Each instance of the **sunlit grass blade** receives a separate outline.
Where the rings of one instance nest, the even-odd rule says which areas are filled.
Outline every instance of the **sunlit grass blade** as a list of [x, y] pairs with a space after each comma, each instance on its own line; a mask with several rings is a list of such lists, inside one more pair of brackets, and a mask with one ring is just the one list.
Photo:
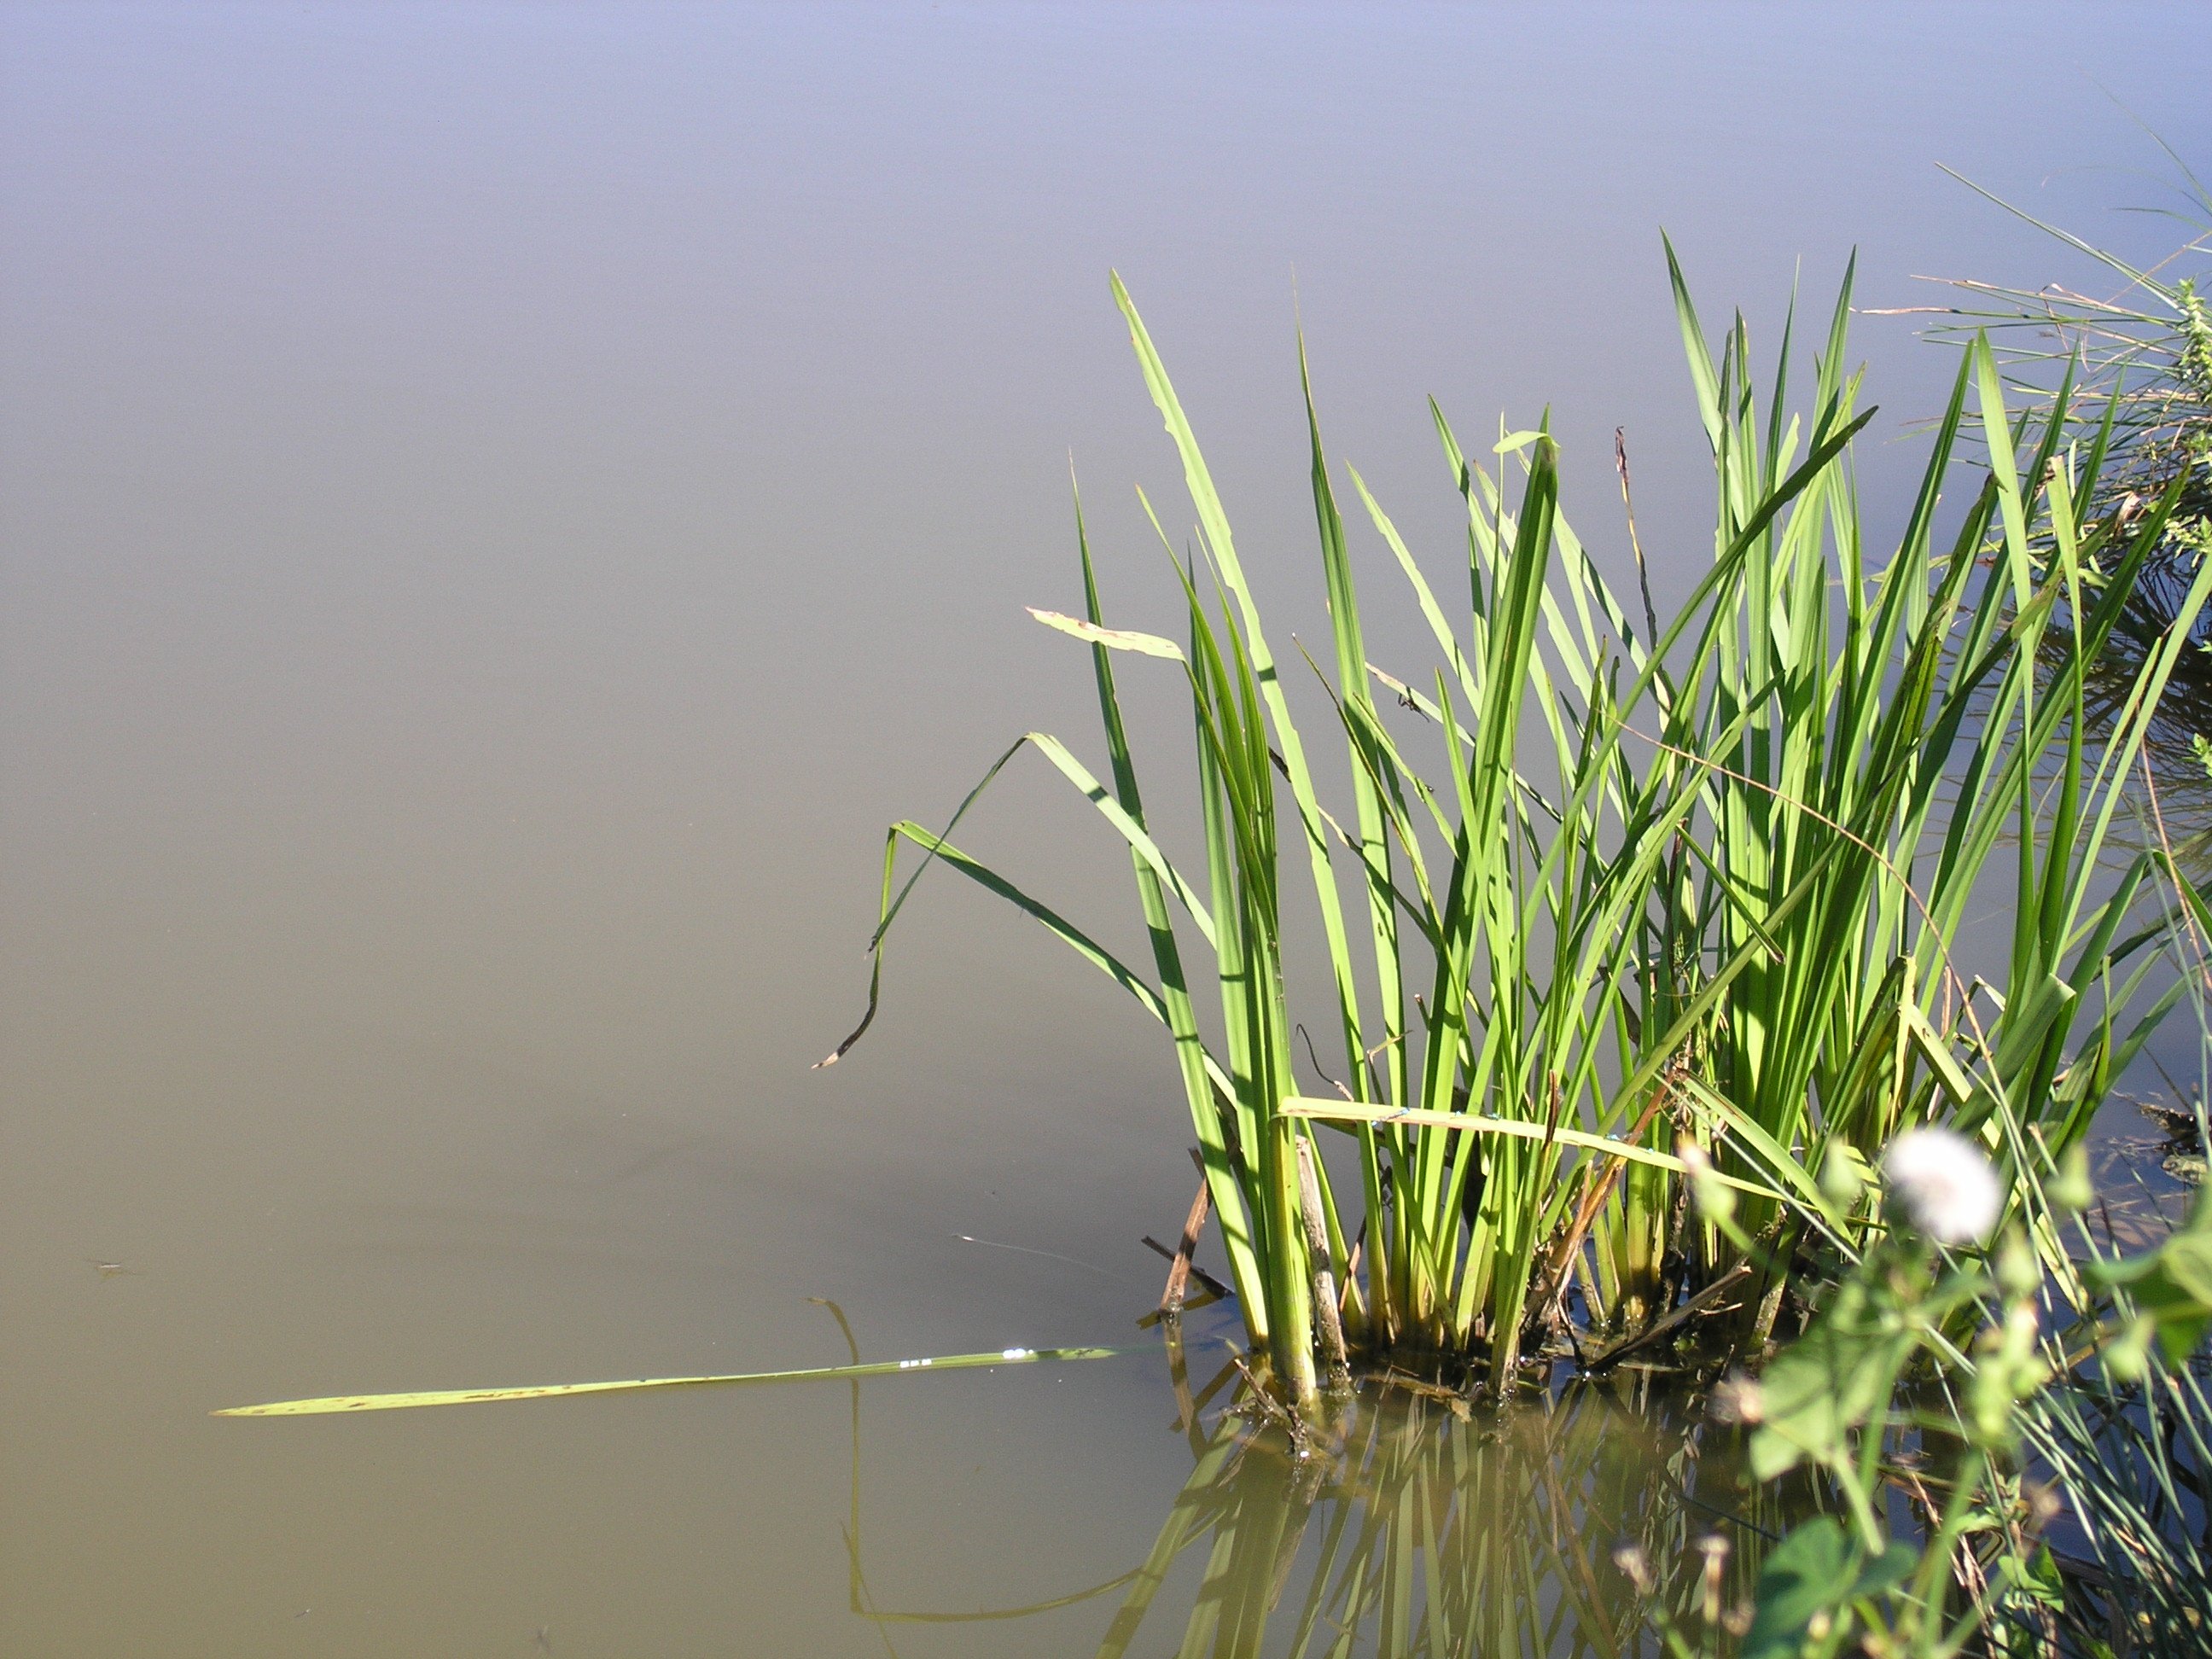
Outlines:
[[[1430, 1112], [1416, 1107], [1394, 1109], [1383, 1105], [1293, 1097], [1282, 1103], [1285, 1115], [1325, 1121], [1437, 1127], [1456, 1133], [1504, 1136], [1511, 1139], [1543, 1141], [1681, 1174], [1686, 1167], [1680, 1158], [1637, 1145], [1564, 1127], [1525, 1120], [1488, 1117], [1465, 1112]], [[1717, 1173], [1714, 1178], [1739, 1191], [1761, 1197], [1786, 1197], [1778, 1188]]]
[[1139, 1350], [1127, 1347], [1070, 1347], [1042, 1349], [1011, 1348], [999, 1352], [866, 1363], [782, 1371], [665, 1378], [645, 1378], [565, 1384], [343, 1396], [297, 1400], [217, 1410], [210, 1414], [225, 1417], [273, 1417], [331, 1414], [688, 1388], [826, 1381], [849, 1381], [874, 1377], [1049, 1362], [1055, 1363], [1109, 1358]]

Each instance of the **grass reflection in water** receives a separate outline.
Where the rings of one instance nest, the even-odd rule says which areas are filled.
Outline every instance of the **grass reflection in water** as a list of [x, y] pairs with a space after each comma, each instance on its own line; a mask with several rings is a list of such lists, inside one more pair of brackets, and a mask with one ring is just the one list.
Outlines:
[[1778, 1531], [1767, 1494], [1747, 1493], [1727, 1462], [1703, 1446], [1698, 1416], [1643, 1375], [1623, 1375], [1498, 1413], [1407, 1378], [1367, 1378], [1320, 1427], [1304, 1429], [1241, 1374], [1234, 1352], [1200, 1385], [1186, 1371], [1182, 1341], [1169, 1337], [1170, 1373], [1194, 1465], [1142, 1560], [1101, 1583], [1028, 1604], [961, 1612], [886, 1607], [869, 1589], [862, 1547], [860, 1386], [853, 1385], [853, 1479], [848, 1543], [852, 1610], [878, 1625], [894, 1655], [898, 1628], [1023, 1620], [1089, 1601], [1119, 1598], [1097, 1650], [1100, 1659], [1173, 1652], [1182, 1659], [1344, 1659], [1419, 1655], [1620, 1656], [1656, 1653], [1637, 1593], [1613, 1558], [1626, 1544], [1670, 1577], [1660, 1589], [1685, 1626], [1747, 1602], [1765, 1538]]

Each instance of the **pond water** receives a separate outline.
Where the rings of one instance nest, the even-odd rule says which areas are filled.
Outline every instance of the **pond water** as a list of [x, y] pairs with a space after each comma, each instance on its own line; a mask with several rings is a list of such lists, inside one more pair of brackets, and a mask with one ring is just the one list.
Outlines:
[[[1117, 620], [1171, 623], [1166, 574], [1129, 486], [1177, 482], [1106, 291], [1109, 266], [1127, 277], [1200, 425], [1259, 583], [1291, 620], [1319, 615], [1292, 331], [1302, 314], [1329, 436], [1435, 559], [1460, 544], [1423, 397], [1474, 427], [1553, 407], [1572, 514], [1612, 558], [1612, 432], [1626, 427], [1661, 585], [1680, 588], [1707, 552], [1705, 469], [1668, 313], [1656, 231], [1669, 228], [1711, 316], [1740, 300], [1770, 335], [1797, 264], [1821, 307], [1853, 244], [1867, 306], [1925, 302], [1914, 274], [2087, 279], [1936, 164], [2133, 251], [2171, 239], [2108, 208], [2151, 198], [2154, 153], [2100, 84], [2189, 155], [2212, 133], [2201, 84], [2169, 70], [2192, 7], [644, 6], [69, 4], [0, 11], [0, 1650], [12, 1656], [1085, 1655], [1125, 1634], [1130, 1652], [1288, 1650], [1336, 1514], [1384, 1516], [1367, 1607], [1410, 1590], [1389, 1562], [1449, 1522], [1474, 1561], [1438, 1591], [1481, 1651], [1609, 1644], [1619, 1626], [1611, 1539], [1684, 1491], [1658, 1431], [1598, 1398], [1498, 1433], [1401, 1398], [1362, 1419], [1366, 1474], [1318, 1492], [1261, 1439], [1239, 1451], [1190, 1423], [1158, 1338], [1137, 1331], [1192, 1185], [1170, 1060], [1140, 1016], [1020, 919], [941, 884], [902, 923], [877, 1030], [834, 1071], [809, 1071], [859, 1012], [884, 822], [941, 814], [1012, 734], [1038, 726], [1096, 752], [1083, 656], [1020, 612], [1077, 604], [1066, 480], [1073, 447]], [[288, 1396], [831, 1364], [847, 1348], [817, 1297], [842, 1305], [866, 1358], [1062, 1344], [1136, 1345], [1124, 1358], [871, 1382], [830, 1384], [270, 1422], [211, 1419], [210, 1408]], [[1115, 939], [1129, 936], [1126, 861], [1049, 780], [1017, 771], [972, 839]], [[1886, 441], [1929, 410], [1950, 361], [1893, 319], [1860, 325]], [[1129, 1575], [1179, 1526], [1184, 1544], [1132, 1632]], [[1893, 505], [1914, 446], [1866, 445], [1869, 495]], [[1187, 1330], [1192, 1390], [1224, 1361], [1218, 1309]], [[1419, 625], [1378, 606], [1378, 655]]]

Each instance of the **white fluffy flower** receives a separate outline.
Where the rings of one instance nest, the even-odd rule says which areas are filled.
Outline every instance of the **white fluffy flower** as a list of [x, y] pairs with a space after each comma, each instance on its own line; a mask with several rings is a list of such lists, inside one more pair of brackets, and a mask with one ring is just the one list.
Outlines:
[[1883, 1154], [1882, 1167], [1893, 1203], [1913, 1228], [1941, 1243], [1953, 1246], [1982, 1242], [1994, 1226], [2002, 1207], [2003, 1195], [1997, 1175], [1980, 1149], [1970, 1140], [1949, 1130], [1924, 1127], [1898, 1135]]

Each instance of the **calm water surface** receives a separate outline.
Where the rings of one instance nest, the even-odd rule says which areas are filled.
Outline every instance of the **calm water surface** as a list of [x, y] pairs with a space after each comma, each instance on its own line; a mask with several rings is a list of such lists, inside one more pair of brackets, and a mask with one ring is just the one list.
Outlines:
[[[1290, 623], [1318, 621], [1291, 328], [1302, 312], [1328, 432], [1435, 561], [1459, 544], [1422, 398], [1433, 392], [1467, 429], [1553, 406], [1584, 534], [1613, 559], [1612, 430], [1628, 428], [1646, 538], [1676, 589], [1705, 554], [1705, 483], [1656, 252], [1669, 227], [1712, 315], [1740, 300], [1770, 332], [1799, 261], [1820, 304], [1855, 243], [1868, 305], [1914, 303], [1916, 273], [2087, 280], [1936, 163], [2134, 250], [2163, 241], [2156, 223], [2112, 216], [2155, 155], [2090, 76], [2197, 156], [2212, 117], [2167, 55], [2203, 14], [2176, 8], [397, 5], [7, 5], [0, 33], [0, 1651], [11, 1656], [1036, 1655], [1175, 1651], [1198, 1604], [1201, 1642], [1285, 1648], [1318, 1573], [1331, 1495], [1184, 1416], [1164, 1354], [868, 1385], [854, 1582], [852, 1401], [837, 1385], [271, 1423], [210, 1420], [210, 1407], [289, 1395], [826, 1364], [846, 1350], [816, 1297], [841, 1302], [867, 1357], [1133, 1340], [1190, 1186], [1172, 1067], [1140, 1014], [1017, 918], [940, 885], [905, 924], [876, 1033], [834, 1072], [808, 1072], [858, 1012], [884, 822], [941, 812], [1012, 733], [1056, 728], [1093, 751], [1085, 664], [1019, 609], [1074, 606], [1066, 470], [1073, 447], [1117, 616], [1172, 625], [1164, 570], [1129, 487], [1177, 483], [1105, 289], [1115, 265], [1138, 294], [1207, 441], [1256, 579]], [[1525, 1434], [1577, 1437], [1543, 1458], [1405, 1401], [1367, 1420], [1383, 1462], [1355, 1498], [1456, 1494], [1462, 1540], [1487, 1522], [1583, 1547], [1533, 1604], [1475, 1595], [1486, 1652], [1570, 1591], [1595, 1608], [1524, 1639], [1601, 1628], [1617, 1586], [1599, 1547], [1670, 1489], [1644, 1429], [1599, 1401]], [[1047, 779], [1015, 774], [971, 839], [1115, 939], [1129, 936], [1125, 860]], [[1891, 439], [1948, 374], [1899, 321], [1859, 333]], [[1187, 1521], [1186, 1545], [1132, 1628], [1129, 1574]], [[1374, 545], [1377, 653], [1415, 646]], [[1869, 445], [1866, 487], [1887, 513], [1912, 453]], [[1098, 1596], [980, 1624], [866, 1617], [1023, 1607], [1108, 1584]], [[1191, 1328], [1191, 1388], [1219, 1367], [1222, 1324]]]

